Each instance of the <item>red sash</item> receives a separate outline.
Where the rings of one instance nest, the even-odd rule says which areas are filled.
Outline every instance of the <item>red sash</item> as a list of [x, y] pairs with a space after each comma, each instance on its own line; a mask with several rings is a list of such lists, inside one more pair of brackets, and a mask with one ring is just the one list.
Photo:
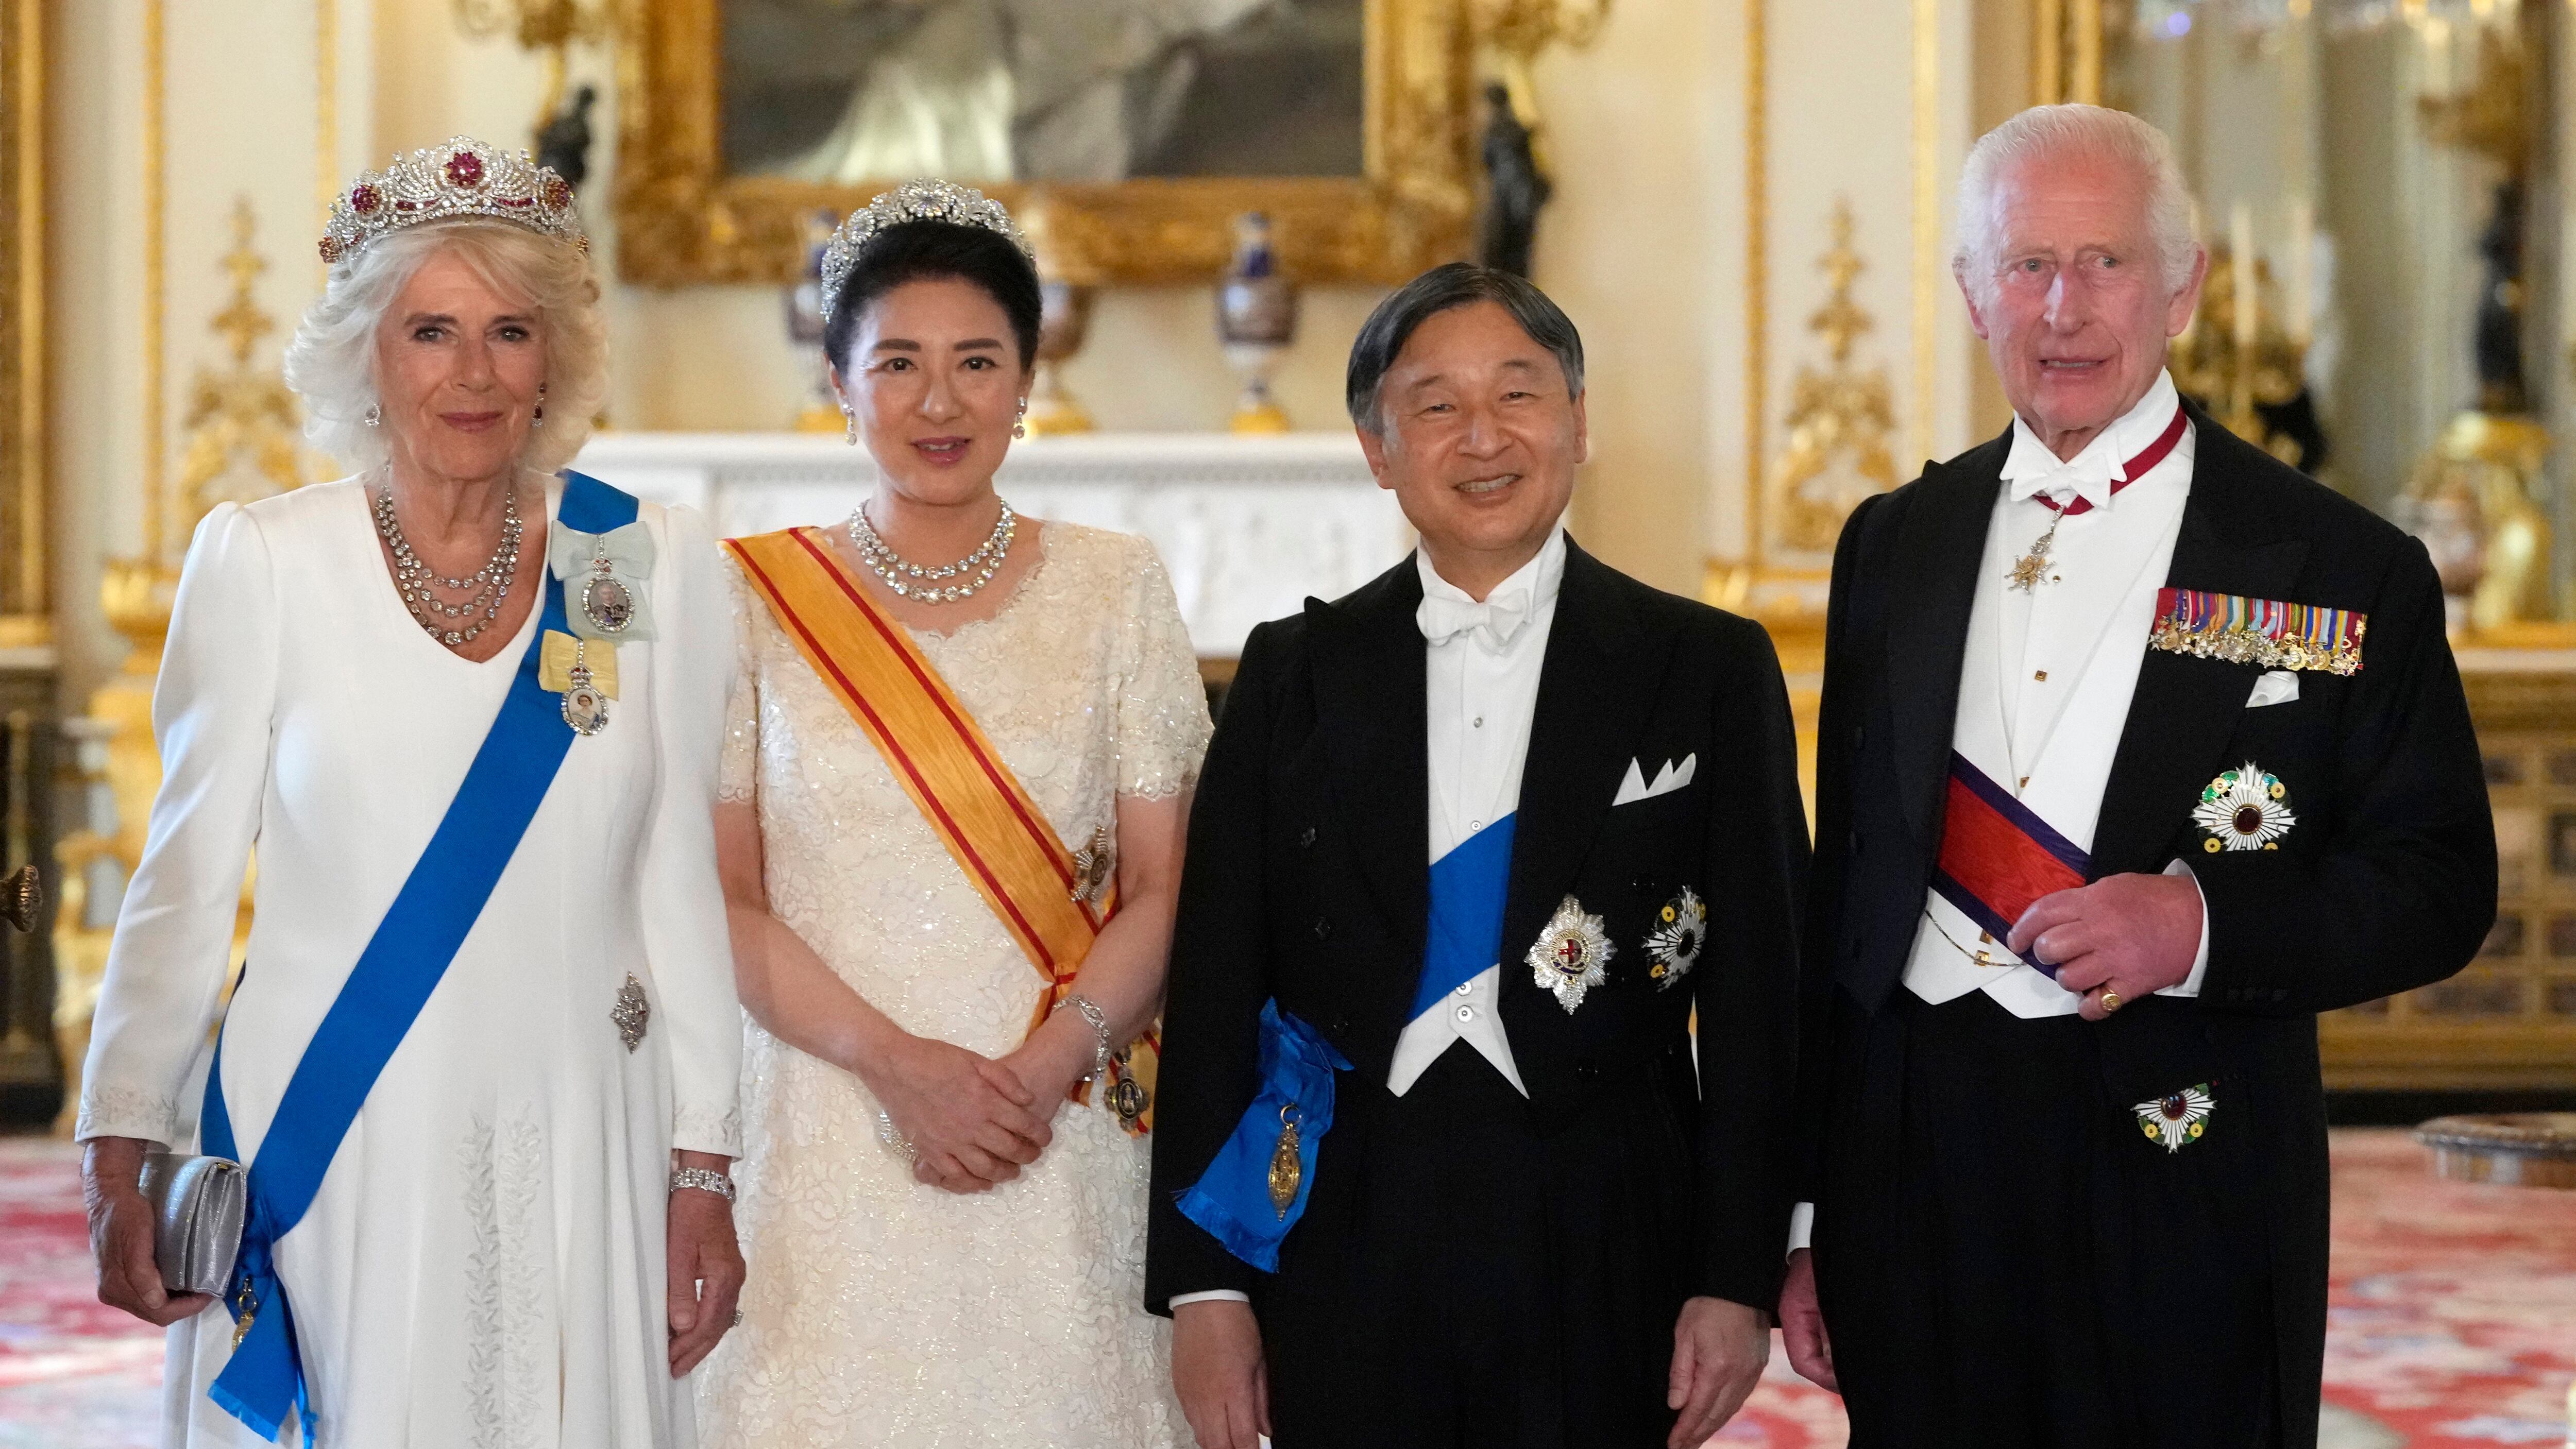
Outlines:
[[[2050, 893], [2084, 885], [2092, 873], [2089, 856], [1955, 750], [1948, 784], [1942, 841], [1932, 883], [1934, 890], [2001, 943], [2031, 903]], [[2032, 962], [2035, 968], [2054, 978], [2055, 967]]]

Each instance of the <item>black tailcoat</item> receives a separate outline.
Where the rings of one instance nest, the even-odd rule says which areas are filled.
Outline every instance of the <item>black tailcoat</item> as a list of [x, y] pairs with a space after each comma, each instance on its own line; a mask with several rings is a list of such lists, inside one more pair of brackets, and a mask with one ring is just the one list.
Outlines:
[[[2169, 586], [2360, 610], [2369, 620], [2358, 674], [2299, 671], [2297, 700], [2247, 708], [2261, 665], [2147, 651], [2108, 781], [2091, 853], [2094, 877], [2189, 864], [2207, 904], [2209, 961], [2198, 999], [2148, 997], [2102, 1023], [2014, 1020], [1980, 994], [1928, 1008], [1900, 986], [1938, 849], [1963, 650], [2009, 433], [1859, 507], [1842, 535], [1834, 566], [1818, 763], [1818, 847], [1803, 979], [1809, 1148], [1804, 1189], [1818, 1198], [1817, 1264], [1858, 1449], [1877, 1444], [2080, 1442], [2110, 1446], [2212, 1446], [2268, 1414], [2281, 1443], [2313, 1445], [2323, 1343], [2329, 1190], [2315, 1015], [2445, 978], [2475, 953], [2496, 910], [2496, 852], [2475, 737], [2445, 633], [2441, 592], [2423, 546], [2385, 522], [2193, 413], [2197, 464], [2167, 579]], [[2282, 780], [2298, 823], [2271, 850], [2209, 853], [2190, 813], [2213, 776], [2250, 760]], [[2202, 1138], [2171, 1154], [2143, 1136], [2133, 1105], [2211, 1081], [2218, 1104]], [[2090, 1227], [2070, 1234], [2015, 1214], [2049, 1202]], [[2186, 1429], [2169, 1409], [2178, 1394], [2229, 1416]]]
[[[1428, 915], [1426, 647], [1415, 621], [1421, 582], [1410, 559], [1347, 597], [1253, 632], [1198, 784], [1174, 939], [1154, 1143], [1147, 1307], [1211, 1288], [1248, 1291], [1262, 1322], [1281, 1449], [1475, 1438], [1487, 1444], [1659, 1444], [1672, 1419], [1662, 1400], [1674, 1316], [1685, 1296], [1707, 1294], [1768, 1308], [1776, 1296], [1790, 1198], [1796, 942], [1807, 850], [1785, 686], [1769, 639], [1756, 624], [1630, 581], [1569, 544], [1526, 755], [1504, 923], [1499, 1006], [1527, 1102], [1469, 1047], [1456, 1045], [1401, 1099], [1384, 1086], [1423, 963]], [[1174, 1208], [1245, 1112], [1256, 1090], [1257, 1016], [1272, 997], [1349, 1057], [1304, 1216], [1285, 1242], [1276, 1276], [1247, 1267]], [[1615, 951], [1602, 984], [1571, 1014], [1534, 981], [1523, 956], [1566, 896], [1603, 918]], [[1707, 902], [1710, 944], [1673, 990], [1653, 980], [1643, 938], [1685, 886]], [[1695, 777], [1685, 789], [1612, 808], [1633, 759], [1647, 777], [1695, 753]]]

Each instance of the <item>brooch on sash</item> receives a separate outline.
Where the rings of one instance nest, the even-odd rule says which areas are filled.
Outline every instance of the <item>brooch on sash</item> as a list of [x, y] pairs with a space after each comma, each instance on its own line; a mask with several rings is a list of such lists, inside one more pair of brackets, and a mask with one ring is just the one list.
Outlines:
[[1589, 989], [1606, 981], [1606, 964], [1614, 953], [1601, 916], [1585, 913], [1574, 896], [1566, 896], [1525, 956], [1536, 985], [1551, 991], [1568, 1015], [1579, 1007]]
[[550, 629], [541, 638], [539, 688], [562, 695], [562, 716], [568, 725], [583, 736], [595, 735], [609, 720], [608, 702], [619, 697], [615, 646], [605, 645], [600, 656], [594, 658], [586, 653], [590, 641]]
[[650, 576], [655, 557], [652, 537], [639, 520], [598, 535], [557, 524], [548, 546], [549, 566], [566, 587], [568, 620], [575, 636], [599, 642], [650, 641], [654, 636], [647, 597], [641, 583]]
[[629, 973], [618, 993], [610, 1014], [626, 1049], [631, 1055], [645, 1038], [651, 1014], [649, 999], [637, 979]]
[[2203, 1137], [2206, 1124], [2214, 1108], [2213, 1083], [2204, 1083], [2161, 1098], [2135, 1104], [2133, 1109], [2145, 1137], [2149, 1142], [2164, 1146], [2170, 1154]]
[[1660, 909], [1658, 921], [1645, 938], [1644, 948], [1653, 963], [1646, 974], [1658, 983], [1658, 989], [1668, 989], [1692, 970], [1706, 942], [1706, 910], [1703, 901], [1688, 887]]
[[2285, 785], [2250, 760], [2237, 769], [2224, 772], [2206, 785], [2192, 813], [2194, 822], [2210, 834], [2203, 841], [2204, 852], [2277, 849], [2275, 842], [2298, 822], [2287, 805]]
[[2185, 589], [2161, 588], [2149, 642], [2152, 649], [2233, 663], [2255, 663], [2267, 669], [2320, 670], [2347, 676], [2360, 671], [2367, 617], [2357, 611]]
[[1074, 852], [1072, 858], [1073, 880], [1069, 890], [1070, 898], [1080, 903], [1096, 905], [1114, 873], [1114, 855], [1108, 828], [1104, 826], [1096, 829], [1086, 844]]

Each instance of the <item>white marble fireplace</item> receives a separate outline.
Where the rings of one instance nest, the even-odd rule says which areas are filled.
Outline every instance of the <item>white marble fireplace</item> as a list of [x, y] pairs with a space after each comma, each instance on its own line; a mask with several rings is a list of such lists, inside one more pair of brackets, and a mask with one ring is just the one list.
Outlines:
[[[1212, 658], [1234, 657], [1255, 623], [1298, 611], [1307, 595], [1334, 598], [1358, 586], [1404, 557], [1414, 538], [1391, 496], [1376, 486], [1352, 434], [1318, 432], [1259, 437], [1222, 434], [1094, 434], [1016, 442], [996, 486], [1023, 514], [1140, 534], [1154, 542], [1169, 571], [1199, 654]], [[753, 533], [800, 524], [830, 524], [846, 517], [874, 483], [868, 456], [833, 435], [786, 433], [690, 434], [610, 431], [595, 435], [573, 466], [648, 499], [697, 506], [723, 536]]]

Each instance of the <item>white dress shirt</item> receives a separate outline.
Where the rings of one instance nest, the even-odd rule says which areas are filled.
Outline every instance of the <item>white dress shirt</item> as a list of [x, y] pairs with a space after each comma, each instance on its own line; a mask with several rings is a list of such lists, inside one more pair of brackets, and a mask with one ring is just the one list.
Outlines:
[[[1540, 680], [1566, 560], [1567, 542], [1560, 526], [1532, 559], [1477, 601], [1438, 574], [1423, 551], [1415, 555], [1425, 600], [1416, 613], [1426, 641], [1426, 734], [1429, 812], [1428, 865], [1516, 809]], [[1399, 1036], [1386, 1085], [1392, 1094], [1403, 1096], [1436, 1059], [1462, 1041], [1486, 1059], [1516, 1090], [1527, 1096], [1497, 1011], [1502, 963], [1498, 961], [1455, 989], [1439, 1006], [1412, 1020]], [[1171, 1308], [1211, 1299], [1246, 1300], [1232, 1289], [1173, 1295]]]
[[[2197, 441], [2188, 423], [2170, 452], [2114, 493], [2129, 461], [2156, 441], [2174, 419], [2180, 400], [2168, 374], [2161, 374], [2145, 396], [2071, 460], [2059, 460], [2018, 416], [1981, 559], [1963, 661], [1953, 741], [1955, 749], [2074, 844], [2089, 852], [2192, 481]], [[1935, 891], [1930, 890], [1903, 978], [1905, 988], [1935, 1005], [1981, 989], [2018, 1017], [2073, 1015], [2082, 999], [2015, 956]], [[2055, 522], [2048, 570], [2033, 590], [2012, 588], [2009, 574]], [[2194, 963], [2186, 980], [2156, 994], [2197, 997], [2208, 963], [2206, 901]], [[1813, 1205], [1801, 1203], [1793, 1216], [1791, 1249], [1807, 1245]], [[2060, 517], [2039, 500], [2042, 495], [2062, 505], [2081, 497], [2093, 505], [2084, 513]], [[2190, 874], [2179, 859], [2165, 873]]]
[[[1559, 528], [1532, 559], [1477, 601], [1438, 574], [1424, 552], [1415, 556], [1425, 598], [1416, 615], [1426, 639], [1426, 729], [1430, 863], [1516, 810], [1543, 663], [1564, 568], [1566, 542]], [[1403, 1096], [1433, 1062], [1458, 1042], [1466, 1042], [1526, 1097], [1497, 1009], [1502, 965], [1497, 961], [1454, 990], [1446, 1001], [1409, 1022], [1398, 1039], [1387, 1082], [1390, 1093]]]

